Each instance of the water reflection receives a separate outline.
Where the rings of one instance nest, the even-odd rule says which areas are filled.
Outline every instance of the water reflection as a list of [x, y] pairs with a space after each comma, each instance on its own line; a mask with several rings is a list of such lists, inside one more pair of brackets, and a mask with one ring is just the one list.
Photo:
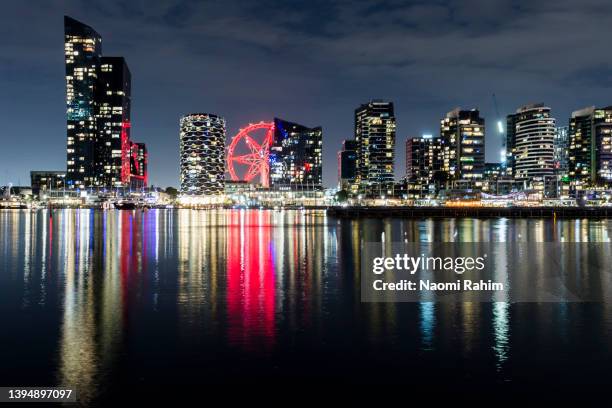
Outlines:
[[[130, 378], [137, 370], [131, 357], [161, 359], [175, 371], [192, 364], [202, 369], [205, 360], [212, 370], [223, 370], [222, 360], [238, 354], [248, 359], [280, 354], [291, 356], [297, 349], [306, 354], [324, 350], [332, 361], [354, 358], [360, 363], [377, 363], [373, 350], [415, 363], [414, 350], [425, 355], [444, 355], [449, 362], [478, 360], [484, 373], [504, 379], [509, 378], [512, 356], [535, 338], [543, 341], [555, 335], [565, 345], [575, 333], [572, 325], [577, 321], [570, 306], [517, 309], [501, 297], [493, 303], [436, 303], [426, 294], [418, 304], [360, 304], [360, 251], [364, 242], [378, 241], [389, 252], [392, 242], [583, 241], [609, 242], [611, 224], [606, 220], [478, 220], [474, 219], [414, 220], [331, 220], [321, 211], [170, 211], [166, 210], [128, 211], [59, 210], [52, 212], [0, 211], [0, 284], [2, 313], [16, 317], [7, 321], [6, 339], [18, 343], [21, 336], [42, 336], [51, 339], [46, 358], [57, 362], [52, 369], [39, 368], [49, 376], [40, 380], [46, 385], [77, 386], [81, 402], [86, 404], [112, 388], [111, 378]], [[601, 304], [594, 318], [598, 324], [590, 332], [609, 340], [610, 322], [609, 305]], [[17, 319], [39, 312], [43, 321], [57, 321], [57, 327], [22, 327]], [[508, 281], [507, 259], [497, 258], [497, 281]], [[27, 350], [17, 349], [5, 361], [16, 370]]]
[[228, 339], [230, 344], [240, 344], [252, 350], [262, 346], [267, 350], [274, 344], [275, 330], [274, 326], [276, 299], [275, 294], [276, 290], [274, 245], [271, 238], [272, 234], [272, 223], [269, 214], [261, 212], [231, 211], [227, 216], [228, 223], [227, 234], [227, 287], [226, 291], [227, 301]]

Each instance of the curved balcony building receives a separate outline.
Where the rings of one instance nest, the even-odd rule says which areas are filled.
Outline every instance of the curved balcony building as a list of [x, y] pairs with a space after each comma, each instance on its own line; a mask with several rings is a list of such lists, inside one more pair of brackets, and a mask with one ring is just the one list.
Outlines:
[[512, 156], [514, 178], [521, 180], [531, 180], [535, 178], [542, 178], [554, 175], [554, 142], [556, 129], [555, 120], [550, 113], [550, 109], [539, 103], [524, 106], [518, 109], [515, 114], [508, 116], [508, 133], [511, 137], [512, 142], [509, 146]]
[[224, 189], [225, 167], [225, 143], [226, 135], [225, 120], [220, 116], [204, 113], [193, 113], [182, 117], [180, 121], [180, 160], [181, 194], [194, 196], [223, 194]]

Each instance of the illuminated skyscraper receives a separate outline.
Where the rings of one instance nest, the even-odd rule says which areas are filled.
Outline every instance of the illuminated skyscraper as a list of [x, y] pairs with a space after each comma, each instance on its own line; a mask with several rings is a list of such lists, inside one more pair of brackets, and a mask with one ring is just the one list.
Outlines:
[[604, 108], [589, 107], [573, 112], [570, 121], [568, 158], [570, 179], [580, 184], [589, 186], [602, 185], [610, 186], [612, 182], [612, 105]]
[[65, 15], [64, 20], [65, 40], [64, 44], [67, 104], [67, 184], [71, 187], [84, 187], [94, 185], [96, 176], [95, 161], [95, 143], [97, 135], [95, 93], [97, 85], [98, 72], [102, 50], [101, 37], [94, 29]]
[[274, 137], [270, 147], [269, 159], [270, 163], [270, 184], [272, 188], [279, 190], [317, 190], [322, 188], [322, 127], [308, 128], [298, 124], [275, 118], [274, 123]]
[[541, 179], [554, 175], [554, 140], [556, 131], [555, 120], [550, 114], [550, 108], [546, 107], [541, 103], [522, 106], [514, 114], [508, 115], [507, 120], [508, 129], [507, 150], [511, 158], [512, 176], [518, 180], [526, 180]]
[[131, 172], [130, 163], [131, 148], [130, 135], [131, 121], [130, 117], [131, 111], [131, 74], [123, 57], [101, 57], [96, 92], [95, 91], [97, 136], [95, 153], [96, 175], [95, 185], [106, 187], [121, 187], [129, 184]]
[[[69, 188], [102, 187], [100, 188], [127, 187], [133, 184], [130, 161], [132, 143], [130, 139], [131, 118], [131, 75], [126, 62], [123, 57], [103, 57], [101, 50], [101, 37], [96, 31], [86, 25], [66, 16], [64, 20], [65, 28], [65, 53], [67, 105], [67, 184]], [[146, 185], [146, 175], [135, 175], [138, 186]]]
[[217, 115], [202, 113], [193, 113], [182, 117], [180, 121], [180, 160], [181, 182], [181, 195], [215, 195], [224, 193], [225, 165], [225, 143], [226, 135], [225, 120]]
[[396, 121], [394, 114], [394, 106], [392, 102], [386, 102], [378, 100], [374, 100], [355, 109], [355, 140], [357, 144], [357, 181], [360, 185], [360, 189], [376, 195], [391, 194], [395, 177], [394, 172], [395, 138]]
[[442, 169], [447, 175], [448, 181], [456, 181], [460, 180], [470, 182], [476, 187], [480, 186], [484, 175], [485, 153], [485, 119], [481, 118], [477, 109], [468, 110], [456, 109], [446, 114], [445, 118], [441, 120], [440, 134], [442, 147]]

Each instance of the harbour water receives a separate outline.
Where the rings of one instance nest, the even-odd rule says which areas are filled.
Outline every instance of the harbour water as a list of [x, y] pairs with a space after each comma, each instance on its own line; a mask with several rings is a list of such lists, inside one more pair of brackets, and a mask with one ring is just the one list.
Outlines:
[[475, 395], [506, 401], [516, 398], [547, 399], [593, 399], [604, 397], [612, 380], [612, 305], [607, 301], [583, 303], [362, 303], [360, 299], [360, 244], [385, 239], [416, 242], [523, 242], [610, 242], [612, 220], [428, 218], [336, 219], [321, 211], [207, 210], [102, 211], [101, 210], [0, 210], [0, 252], [1, 386], [74, 386], [83, 405], [189, 395], [239, 397], [278, 397], [286, 391], [309, 398], [323, 390], [344, 400], [401, 395], [415, 399], [429, 395], [440, 401]]

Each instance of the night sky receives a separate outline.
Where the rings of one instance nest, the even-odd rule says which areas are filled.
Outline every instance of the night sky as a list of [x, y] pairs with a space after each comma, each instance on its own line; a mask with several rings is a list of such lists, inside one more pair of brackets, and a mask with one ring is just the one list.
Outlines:
[[324, 183], [331, 187], [336, 181], [336, 154], [342, 139], [352, 137], [354, 108], [374, 97], [395, 101], [397, 124], [396, 175], [404, 174], [404, 142], [407, 137], [439, 132], [439, 119], [453, 107], [479, 108], [487, 121], [486, 161], [498, 161], [501, 142], [495, 131], [496, 116], [491, 94], [496, 94], [502, 116], [529, 102], [543, 102], [551, 107], [559, 125], [566, 125], [571, 111], [589, 105], [612, 105], [612, 1], [511, 1], [473, 0], [408, 2], [404, 1], [178, 1], [11, 1], [0, 2], [0, 183], [29, 184], [29, 170], [66, 170], [65, 91], [63, 52], [63, 14], [87, 23], [103, 36], [103, 55], [125, 57], [132, 73], [132, 139], [148, 143], [150, 183], [161, 186], [178, 186], [178, 119], [188, 112], [213, 112], [226, 118], [229, 137], [246, 124], [278, 117], [310, 126], [323, 126]]

